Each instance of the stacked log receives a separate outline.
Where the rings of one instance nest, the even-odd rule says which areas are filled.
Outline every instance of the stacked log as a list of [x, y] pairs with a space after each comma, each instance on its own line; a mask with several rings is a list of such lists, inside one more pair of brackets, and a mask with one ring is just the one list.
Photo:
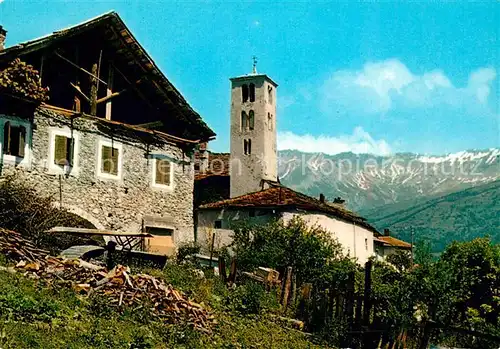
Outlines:
[[151, 306], [153, 316], [166, 323], [185, 322], [191, 325], [198, 330], [209, 333], [215, 321], [214, 317], [201, 305], [190, 300], [185, 294], [151, 275], [143, 274], [132, 275], [128, 267], [119, 265], [109, 271], [102, 267], [80, 260], [49, 256], [47, 252], [36, 248], [19, 234], [11, 231], [0, 230], [0, 251], [18, 262], [15, 269], [4, 270], [22, 272], [25, 276], [37, 279], [44, 279], [47, 283], [60, 284], [67, 284], [80, 294], [87, 295], [97, 294], [107, 298], [110, 305], [118, 310], [128, 307], [139, 309], [145, 306]]

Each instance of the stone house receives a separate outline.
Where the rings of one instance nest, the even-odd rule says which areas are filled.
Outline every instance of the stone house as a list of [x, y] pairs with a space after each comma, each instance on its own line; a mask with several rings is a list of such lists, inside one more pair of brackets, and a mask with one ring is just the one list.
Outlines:
[[[38, 71], [41, 85], [49, 87], [48, 102], [37, 102], [28, 97], [0, 88], [0, 176], [4, 178], [12, 174], [32, 184], [41, 193], [53, 196], [57, 205], [84, 218], [97, 228], [133, 232], [146, 231], [156, 236], [145, 243], [149, 251], [170, 255], [180, 243], [194, 240], [193, 207], [194, 165], [191, 156], [197, 146], [212, 139], [215, 135], [155, 64], [115, 12], [111, 12], [70, 28], [64, 29], [38, 39], [0, 50], [0, 72], [18, 58]], [[0, 39], [5, 39], [6, 31], [0, 28]]]
[[374, 237], [380, 234], [365, 219], [348, 210], [343, 204], [329, 202], [322, 196], [317, 199], [295, 191], [280, 184], [277, 172], [277, 155], [276, 138], [277, 84], [265, 74], [254, 73], [231, 79], [231, 103], [230, 122], [231, 150], [229, 154], [213, 154], [203, 145], [195, 156], [195, 229], [196, 239], [205, 249], [209, 246], [213, 233], [215, 233], [215, 246], [220, 248], [231, 243], [233, 228], [242, 222], [257, 224], [265, 223], [277, 219], [287, 221], [298, 215], [309, 224], [321, 226], [341, 243], [346, 253], [363, 263], [374, 254]]
[[396, 238], [390, 235], [390, 229], [384, 229], [384, 234], [378, 236], [374, 239], [375, 249], [376, 255], [379, 260], [385, 260], [386, 257], [392, 254], [396, 253], [396, 251], [401, 250], [410, 252], [412, 249], [412, 244], [409, 243]]

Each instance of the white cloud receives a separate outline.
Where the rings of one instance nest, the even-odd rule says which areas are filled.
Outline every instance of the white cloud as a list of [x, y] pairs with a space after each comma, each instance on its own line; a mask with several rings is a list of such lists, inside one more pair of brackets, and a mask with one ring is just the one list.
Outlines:
[[333, 73], [325, 81], [320, 90], [321, 106], [325, 112], [333, 109], [364, 114], [376, 114], [385, 113], [397, 107], [425, 107], [441, 105], [464, 105], [487, 104], [493, 82], [497, 76], [494, 68], [482, 68], [472, 72], [467, 85], [463, 87], [455, 87], [442, 70], [434, 70], [418, 75], [411, 72], [403, 63], [396, 59], [390, 59], [385, 61], [365, 63], [361, 70], [340, 70]]
[[324, 135], [314, 136], [309, 134], [303, 135], [298, 135], [289, 131], [278, 133], [278, 149], [283, 150], [287, 149], [298, 150], [305, 152], [320, 152], [333, 155], [344, 152], [363, 153], [367, 153], [379, 155], [386, 155], [392, 153], [389, 144], [384, 140], [375, 140], [361, 127], [356, 127], [353, 131], [352, 135], [341, 135], [337, 137], [332, 137]]

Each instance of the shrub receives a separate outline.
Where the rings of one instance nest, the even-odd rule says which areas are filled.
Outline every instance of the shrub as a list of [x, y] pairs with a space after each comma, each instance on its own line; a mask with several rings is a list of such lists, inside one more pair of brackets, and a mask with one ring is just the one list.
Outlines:
[[68, 235], [58, 234], [49, 234], [44, 232], [55, 226], [67, 226], [74, 227], [95, 228], [91, 223], [78, 216], [58, 208], [53, 205], [53, 201], [52, 197], [39, 195], [34, 188], [30, 186], [25, 182], [13, 176], [9, 176], [0, 183], [0, 227], [16, 231], [30, 239], [39, 247], [47, 249], [56, 255], [61, 250], [77, 244], [97, 244], [97, 241]]
[[318, 226], [309, 226], [301, 219], [296, 217], [287, 223], [277, 221], [261, 226], [243, 226], [235, 230], [233, 242], [231, 246], [236, 254], [239, 269], [251, 271], [260, 266], [271, 267], [283, 273], [288, 266], [292, 267], [297, 281], [297, 285], [308, 282], [321, 289], [330, 286], [335, 279], [343, 279], [336, 274], [345, 269], [354, 269], [356, 265], [343, 254], [341, 245], [336, 240], [332, 238], [330, 233]]

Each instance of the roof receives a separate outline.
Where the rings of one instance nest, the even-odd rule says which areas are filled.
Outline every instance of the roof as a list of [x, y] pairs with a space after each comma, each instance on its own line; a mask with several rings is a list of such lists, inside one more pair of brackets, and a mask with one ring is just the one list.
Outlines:
[[230, 81], [239, 80], [252, 80], [256, 78], [263, 78], [269, 81], [276, 87], [278, 86], [278, 84], [266, 74], [246, 74], [248, 75], [243, 75], [231, 78], [230, 77]]
[[200, 140], [207, 140], [213, 138], [215, 134], [202, 119], [198, 113], [194, 111], [178, 90], [174, 86], [161, 71], [146, 51], [136, 39], [120, 17], [116, 12], [112, 11], [86, 21], [71, 27], [56, 31], [49, 35], [15, 45], [0, 51], [0, 61], [7, 61], [32, 52], [46, 48], [46, 47], [62, 40], [70, 38], [83, 32], [106, 24], [116, 35], [110, 40], [119, 47], [125, 57], [130, 60], [130, 64], [135, 64], [140, 67], [143, 76], [140, 78], [148, 81], [154, 88], [155, 92], [159, 95], [164, 107], [170, 110], [175, 110], [184, 123], [188, 123]]
[[245, 208], [295, 208], [310, 211], [317, 211], [325, 213], [359, 225], [375, 233], [378, 233], [376, 229], [366, 222], [366, 220], [353, 212], [346, 209], [343, 205], [331, 203], [326, 203], [283, 186], [273, 186], [263, 190], [247, 194], [237, 197], [203, 205], [199, 209]]
[[405, 249], [411, 249], [412, 245], [411, 244], [393, 237], [391, 236], [378, 236], [376, 239], [377, 242], [381, 242], [389, 246]]
[[[200, 169], [195, 170], [195, 180], [200, 180], [208, 177], [215, 176], [220, 176], [225, 177], [230, 175], [229, 169], [230, 159], [230, 153], [212, 153], [214, 152], [206, 152], [208, 159], [208, 167], [204, 172]], [[200, 163], [202, 160], [200, 152], [195, 152], [195, 163]]]

